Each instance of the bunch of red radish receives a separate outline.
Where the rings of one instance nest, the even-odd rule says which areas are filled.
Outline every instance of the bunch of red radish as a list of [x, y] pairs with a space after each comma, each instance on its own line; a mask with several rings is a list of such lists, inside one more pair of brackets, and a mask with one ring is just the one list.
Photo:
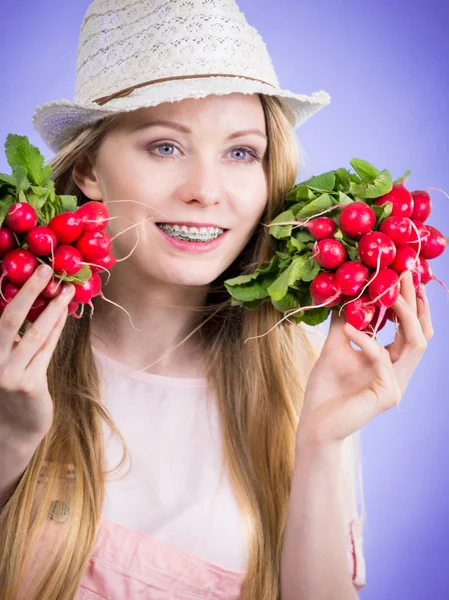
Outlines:
[[102, 294], [102, 282], [98, 272], [109, 270], [117, 261], [111, 253], [112, 241], [106, 230], [109, 214], [103, 203], [93, 201], [82, 205], [75, 211], [67, 211], [56, 215], [45, 225], [39, 225], [36, 212], [32, 206], [26, 202], [16, 202], [9, 208], [3, 224], [0, 228], [0, 261], [1, 265], [0, 310], [4, 309], [41, 263], [49, 264], [53, 270], [53, 275], [46, 287], [36, 300], [27, 316], [27, 321], [34, 322], [48, 304], [59, 292], [64, 281], [72, 283], [76, 289], [69, 307], [69, 314], [78, 318], [79, 305], [88, 304], [92, 307], [92, 298]]
[[308, 221], [307, 227], [316, 240], [313, 253], [315, 259], [323, 269], [310, 284], [310, 292], [314, 306], [337, 307], [344, 310], [346, 321], [358, 329], [367, 332], [378, 332], [385, 324], [387, 319], [397, 322], [396, 314], [391, 307], [397, 299], [400, 291], [400, 278], [407, 270], [412, 272], [417, 296], [422, 298], [420, 286], [434, 279], [440, 282], [432, 273], [428, 260], [438, 257], [445, 251], [448, 240], [433, 226], [424, 224], [432, 211], [432, 200], [427, 191], [408, 191], [404, 184], [395, 184], [390, 192], [374, 201], [374, 206], [381, 206], [388, 202], [392, 203], [392, 214], [380, 222], [376, 229], [376, 213], [366, 202], [355, 201], [342, 207], [338, 221], [339, 228], [346, 238], [356, 241], [358, 259], [350, 260], [344, 243], [334, 237], [338, 230], [337, 224], [331, 217], [317, 217]]

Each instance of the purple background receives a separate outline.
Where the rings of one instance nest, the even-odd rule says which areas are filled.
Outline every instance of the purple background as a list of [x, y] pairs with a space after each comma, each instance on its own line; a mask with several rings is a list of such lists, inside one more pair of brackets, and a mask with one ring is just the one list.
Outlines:
[[[446, 0], [379, 0], [372, 2], [353, 0], [240, 0], [239, 6], [266, 41], [282, 87], [301, 94], [325, 88], [333, 97], [333, 103], [305, 124], [298, 132], [308, 157], [300, 178], [348, 164], [352, 157], [365, 158], [381, 168], [388, 167], [396, 178], [409, 168], [413, 170], [408, 182], [411, 189], [436, 186], [449, 190], [449, 122], [448, 111], [449, 77], [449, 6]], [[359, 594], [365, 600], [412, 600], [449, 598], [447, 571], [449, 563], [448, 517], [449, 471], [444, 462], [449, 453], [447, 392], [449, 385], [447, 350], [449, 300], [442, 288], [433, 281], [428, 288], [436, 332], [398, 410], [390, 410], [365, 427], [362, 434], [367, 521], [364, 534], [369, 586]], [[2, 5], [2, 33], [0, 43], [2, 82], [0, 134], [2, 145], [9, 132], [27, 135], [50, 158], [51, 154], [32, 127], [31, 117], [37, 104], [73, 97], [79, 27], [89, 3], [85, 0], [61, 4], [60, 0], [21, 1]], [[430, 221], [449, 235], [449, 199], [434, 191], [434, 209]], [[449, 254], [432, 262], [437, 275], [449, 284]], [[0, 170], [10, 172], [1, 149]]]

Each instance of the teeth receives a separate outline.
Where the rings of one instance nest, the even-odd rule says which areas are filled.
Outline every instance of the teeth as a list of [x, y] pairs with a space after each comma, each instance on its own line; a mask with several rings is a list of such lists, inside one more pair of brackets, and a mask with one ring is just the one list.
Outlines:
[[173, 237], [186, 238], [195, 240], [206, 241], [217, 238], [224, 233], [224, 230], [220, 228], [208, 227], [200, 227], [202, 228], [191, 227], [175, 225], [159, 224], [160, 228]]

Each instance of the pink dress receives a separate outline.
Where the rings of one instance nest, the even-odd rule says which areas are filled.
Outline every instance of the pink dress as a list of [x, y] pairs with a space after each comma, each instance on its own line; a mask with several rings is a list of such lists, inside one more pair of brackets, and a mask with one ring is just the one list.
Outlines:
[[[128, 445], [132, 461], [130, 471], [128, 461], [118, 473], [108, 478], [102, 516], [91, 555], [76, 596], [76, 600], [236, 600], [240, 598], [248, 559], [244, 541], [243, 524], [226, 471], [220, 469], [222, 453], [220, 442], [218, 414], [205, 379], [177, 378], [138, 372], [110, 358], [98, 350], [94, 349], [101, 376], [103, 401]], [[365, 586], [365, 565], [362, 546], [362, 520], [358, 517], [355, 489], [353, 439], [348, 438], [342, 463], [342, 473], [347, 491], [347, 547], [348, 569], [357, 588]], [[106, 467], [109, 471], [118, 464], [122, 455], [120, 445], [104, 426]], [[59, 527], [55, 521], [49, 521], [50, 527]]]

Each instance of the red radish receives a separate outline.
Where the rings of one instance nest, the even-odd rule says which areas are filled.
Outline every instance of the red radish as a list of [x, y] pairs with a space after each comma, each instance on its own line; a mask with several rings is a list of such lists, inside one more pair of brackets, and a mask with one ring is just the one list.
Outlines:
[[103, 203], [95, 201], [91, 201], [80, 206], [77, 210], [77, 214], [81, 218], [83, 225], [83, 231], [103, 231], [107, 226], [109, 215], [107, 208]]
[[403, 184], [394, 184], [391, 191], [383, 196], [375, 200], [374, 205], [381, 206], [387, 202], [391, 202], [393, 206], [391, 216], [406, 217], [411, 217], [414, 209], [414, 202], [412, 194], [407, 190]]
[[81, 318], [77, 315], [77, 311], [79, 307], [79, 303], [72, 300], [69, 304], [68, 307], [68, 314], [75, 317], [76, 318]]
[[17, 242], [12, 231], [6, 227], [0, 227], [0, 258], [3, 258], [4, 255], [11, 250], [17, 247]]
[[76, 248], [77, 248], [86, 262], [94, 262], [98, 259], [103, 258], [111, 251], [112, 243], [110, 236], [105, 232], [90, 231], [83, 233], [76, 243]]
[[379, 230], [389, 236], [397, 247], [403, 246], [409, 241], [412, 230], [412, 224], [409, 218], [401, 217], [391, 216], [380, 223]]
[[380, 268], [384, 268], [390, 265], [393, 261], [396, 255], [396, 247], [390, 237], [384, 233], [375, 231], [377, 232], [369, 232], [360, 239], [358, 246], [359, 255], [364, 264], [372, 268], [377, 268], [380, 255]]
[[56, 248], [54, 255], [54, 260], [51, 260], [54, 271], [60, 275], [74, 275], [82, 268], [83, 258], [79, 251], [75, 248], [69, 245], [61, 245]]
[[4, 290], [3, 291], [3, 295], [6, 302], [9, 303], [17, 294], [20, 291], [21, 287], [14, 284], [10, 282], [8, 282], [5, 286]]
[[25, 282], [34, 272], [38, 265], [38, 262], [35, 256], [28, 250], [18, 248], [12, 250], [3, 257], [2, 265], [4, 274], [12, 283], [21, 284]]
[[366, 328], [370, 324], [374, 317], [375, 313], [375, 308], [374, 304], [368, 304], [372, 298], [365, 292], [361, 297], [357, 299], [348, 298], [344, 306], [345, 320], [359, 330]]
[[337, 240], [331, 238], [327, 238], [319, 241], [314, 244], [313, 255], [319, 265], [326, 269], [336, 269], [347, 259], [347, 253], [343, 245]]
[[[310, 284], [310, 292], [314, 305], [321, 305], [325, 304], [329, 307], [335, 306], [340, 302], [342, 295], [335, 283], [335, 273], [328, 273], [320, 272]], [[334, 298], [334, 300], [330, 299]]]
[[96, 260], [95, 264], [91, 263], [89, 265], [91, 269], [92, 273], [103, 272], [112, 268], [116, 264], [117, 260], [112, 254], [109, 254], [104, 257]]
[[302, 226], [306, 227], [315, 239], [319, 240], [327, 238], [331, 238], [335, 233], [337, 229], [337, 226], [334, 220], [329, 217], [318, 217], [306, 222], [299, 222]]
[[57, 215], [50, 220], [48, 226], [56, 235], [59, 244], [70, 244], [77, 240], [82, 233], [83, 229], [83, 226], [81, 218], [75, 211], [68, 211]]
[[56, 297], [59, 293], [61, 288], [62, 282], [59, 278], [52, 277], [40, 295], [45, 298], [50, 299]]
[[342, 292], [345, 296], [355, 296], [362, 290], [363, 286], [367, 283], [369, 275], [369, 269], [361, 263], [353, 261], [345, 261], [337, 270], [335, 276], [335, 281], [336, 285]]
[[431, 281], [434, 277], [429, 264], [425, 258], [419, 257], [416, 267], [415, 271], [413, 274], [413, 280], [415, 287], [421, 283], [425, 285]]
[[419, 245], [418, 241], [417, 232], [421, 241], [421, 251], [426, 241], [429, 236], [429, 232], [426, 225], [425, 225], [419, 221], [413, 221], [414, 227], [412, 225], [412, 230], [409, 241], [406, 243], [410, 246], [415, 250], [418, 251]]
[[[368, 288], [371, 298], [376, 304], [382, 308], [389, 308], [395, 303], [399, 295], [400, 291], [399, 277], [397, 273], [390, 269], [383, 269], [375, 276], [374, 276]], [[383, 317], [382, 311], [381, 309], [382, 319]]]
[[414, 271], [417, 265], [416, 261], [417, 253], [412, 247], [406, 245], [397, 249], [396, 257], [390, 267], [392, 269], [397, 273], [400, 274], [405, 271], [410, 270]]
[[447, 241], [441, 232], [431, 225], [427, 225], [426, 227], [429, 234], [424, 243], [421, 249], [420, 254], [423, 258], [428, 259], [432, 259], [437, 257], [441, 255], [445, 250], [447, 246]]
[[90, 303], [98, 284], [95, 280], [91, 277], [82, 284], [74, 284], [75, 292], [72, 301], [80, 303]]
[[27, 322], [33, 323], [40, 315], [45, 309], [48, 306], [49, 300], [44, 298], [38, 297], [33, 304], [26, 318]]
[[411, 193], [414, 200], [414, 208], [412, 213], [411, 218], [415, 221], [425, 222], [430, 215], [432, 208], [432, 200], [430, 195], [427, 191], [417, 190]]
[[56, 235], [50, 228], [43, 226], [36, 226], [27, 233], [26, 241], [31, 252], [37, 256], [46, 256], [53, 253], [58, 243]]
[[413, 273], [413, 281], [417, 292], [420, 284], [426, 285], [428, 283], [432, 280], [436, 281], [449, 293], [447, 286], [438, 278], [433, 274], [429, 264], [425, 259], [420, 257], [418, 261], [417, 269]]
[[[380, 308], [375, 304], [375, 313], [373, 318], [371, 322], [367, 327], [362, 330], [371, 335], [374, 331], [377, 332], [382, 330], [386, 324], [388, 319], [386, 313], [380, 322]], [[388, 311], [393, 309], [387, 309]]]
[[92, 297], [95, 297], [99, 295], [102, 295], [102, 281], [98, 273], [94, 273], [91, 278], [93, 291]]
[[344, 206], [341, 211], [339, 224], [344, 234], [352, 238], [358, 239], [373, 229], [376, 222], [376, 217], [372, 208], [365, 203], [360, 201], [356, 201]]
[[15, 233], [26, 233], [37, 225], [37, 215], [33, 207], [29, 204], [25, 202], [17, 202], [10, 207], [7, 213], [5, 221], [7, 226]]

